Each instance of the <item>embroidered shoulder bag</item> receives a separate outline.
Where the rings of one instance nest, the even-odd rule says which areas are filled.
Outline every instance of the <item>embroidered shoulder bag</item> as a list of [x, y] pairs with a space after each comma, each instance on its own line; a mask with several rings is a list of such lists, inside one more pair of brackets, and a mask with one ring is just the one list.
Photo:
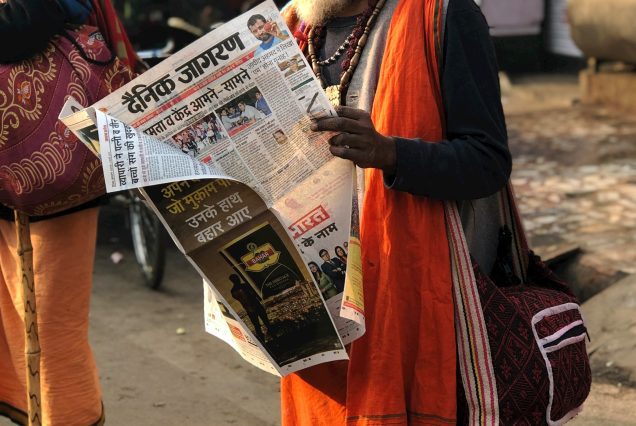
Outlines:
[[27, 60], [6, 65], [0, 65], [0, 203], [31, 215], [45, 215], [57, 213], [80, 205], [103, 195], [105, 191], [101, 163], [57, 118], [67, 98], [73, 95], [83, 106], [88, 106], [128, 82], [133, 76], [109, 51], [100, 33], [94, 27], [84, 26], [77, 30], [69, 32], [52, 40], [46, 49]]
[[486, 275], [470, 257], [456, 206], [452, 203], [446, 203], [447, 224], [452, 247], [454, 292], [455, 296], [459, 371], [462, 383], [458, 387], [458, 424], [482, 425], [561, 425], [573, 418], [581, 409], [591, 387], [591, 372], [585, 342], [587, 333], [578, 301], [566, 284], [554, 275], [540, 259], [529, 250], [514, 199], [513, 189], [509, 186], [500, 193], [501, 214], [504, 225], [500, 231], [498, 256], [493, 273]]

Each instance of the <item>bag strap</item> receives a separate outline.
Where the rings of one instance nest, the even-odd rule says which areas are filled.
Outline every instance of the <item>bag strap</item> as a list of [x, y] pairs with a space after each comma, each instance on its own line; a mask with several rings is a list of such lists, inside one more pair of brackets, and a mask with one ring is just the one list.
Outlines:
[[451, 267], [455, 308], [456, 335], [459, 370], [469, 409], [469, 425], [499, 425], [499, 412], [497, 388], [488, 334], [469, 250], [456, 202], [452, 201], [444, 201], [448, 240], [451, 256]]
[[499, 205], [502, 222], [507, 230], [511, 233], [511, 243], [512, 265], [514, 274], [521, 279], [521, 282], [527, 282], [528, 258], [529, 247], [528, 242], [517, 204], [512, 184], [509, 180], [508, 185], [499, 192], [500, 201]]

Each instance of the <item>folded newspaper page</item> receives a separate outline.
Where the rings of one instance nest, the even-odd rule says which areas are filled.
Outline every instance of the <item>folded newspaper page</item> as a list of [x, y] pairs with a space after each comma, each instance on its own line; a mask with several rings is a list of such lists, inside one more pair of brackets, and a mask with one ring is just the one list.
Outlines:
[[59, 118], [101, 159], [108, 192], [139, 188], [182, 252], [204, 279], [205, 325], [208, 332], [224, 340], [251, 363], [264, 370], [281, 376], [324, 362], [347, 359], [345, 345], [364, 334], [364, 315], [355, 170], [351, 163], [331, 156], [327, 142], [330, 135], [310, 131], [311, 118], [336, 114], [272, 1], [266, 1], [183, 49], [91, 107], [84, 108], [71, 98]]

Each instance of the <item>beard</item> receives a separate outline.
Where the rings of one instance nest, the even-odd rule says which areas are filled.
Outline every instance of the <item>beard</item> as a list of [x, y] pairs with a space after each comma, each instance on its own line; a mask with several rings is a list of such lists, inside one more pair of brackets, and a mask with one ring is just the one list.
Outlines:
[[312, 26], [324, 24], [328, 20], [336, 16], [347, 7], [357, 2], [359, 0], [294, 0], [293, 2], [298, 16], [301, 20]]

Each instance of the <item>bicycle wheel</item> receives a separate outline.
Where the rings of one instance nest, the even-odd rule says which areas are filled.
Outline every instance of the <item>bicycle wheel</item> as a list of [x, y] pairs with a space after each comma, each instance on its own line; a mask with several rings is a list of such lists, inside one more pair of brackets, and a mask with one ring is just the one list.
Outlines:
[[163, 239], [163, 227], [159, 219], [149, 207], [147, 207], [143, 200], [132, 192], [129, 207], [130, 223], [133, 246], [136, 260], [140, 268], [144, 283], [149, 287], [153, 289], [158, 289], [161, 284], [163, 276], [165, 264], [165, 247]]

